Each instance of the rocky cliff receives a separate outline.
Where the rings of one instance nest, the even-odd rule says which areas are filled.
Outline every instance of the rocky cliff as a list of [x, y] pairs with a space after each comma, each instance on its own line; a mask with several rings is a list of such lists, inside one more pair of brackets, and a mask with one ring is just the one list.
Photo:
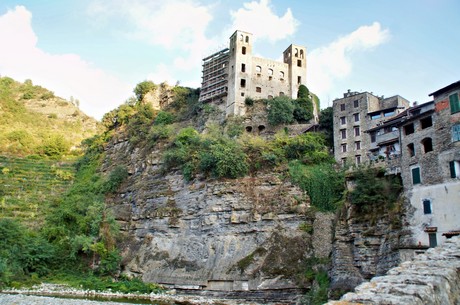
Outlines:
[[109, 199], [110, 207], [121, 226], [124, 237], [122, 247], [124, 273], [140, 276], [146, 281], [161, 283], [175, 288], [229, 291], [262, 291], [307, 288], [310, 284], [302, 275], [306, 268], [305, 260], [314, 257], [328, 257], [331, 249], [333, 215], [313, 212], [309, 205], [309, 200], [298, 187], [292, 185], [282, 172], [266, 172], [256, 176], [237, 179], [203, 180], [197, 179], [187, 182], [178, 172], [163, 173], [161, 165], [161, 146], [152, 151], [145, 149], [135, 149], [125, 140], [114, 140], [106, 149], [106, 159], [103, 170], [108, 172], [113, 165], [125, 164], [130, 175], [117, 194]]

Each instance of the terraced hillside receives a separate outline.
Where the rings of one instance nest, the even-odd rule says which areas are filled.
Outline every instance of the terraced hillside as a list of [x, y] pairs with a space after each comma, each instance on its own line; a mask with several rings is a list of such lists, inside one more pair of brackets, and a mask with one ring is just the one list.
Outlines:
[[73, 162], [69, 161], [61, 161], [31, 158], [21, 158], [0, 156], [0, 218], [14, 218], [20, 220], [25, 224], [32, 227], [39, 226], [42, 222], [47, 210], [68, 188], [71, 184], [74, 176], [74, 171]]

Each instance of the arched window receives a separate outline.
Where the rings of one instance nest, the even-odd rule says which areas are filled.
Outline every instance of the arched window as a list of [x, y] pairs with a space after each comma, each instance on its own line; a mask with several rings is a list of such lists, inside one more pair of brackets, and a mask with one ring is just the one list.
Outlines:
[[246, 36], [245, 41], [247, 43], [249, 43], [249, 36]]
[[299, 52], [298, 48], [295, 48], [295, 55], [293, 56], [298, 57], [299, 57]]
[[268, 69], [268, 75], [271, 76], [273, 75], [273, 69]]
[[431, 152], [429, 151], [433, 151], [433, 147], [432, 140], [431, 138], [426, 138], [422, 140], [421, 143], [423, 146], [425, 154], [426, 153]]
[[242, 48], [242, 54], [245, 55], [246, 53], [246, 48], [244, 45]]
[[304, 52], [301, 48], [300, 53], [300, 58], [303, 59], [304, 57]]
[[281, 71], [279, 72], [279, 76], [281, 79], [284, 78], [284, 73], [285, 72]]
[[261, 69], [262, 71], [261, 67], [262, 66], [256, 66], [256, 73], [261, 73]]
[[240, 34], [240, 41], [243, 41], [244, 36], [242, 35], [244, 34]]

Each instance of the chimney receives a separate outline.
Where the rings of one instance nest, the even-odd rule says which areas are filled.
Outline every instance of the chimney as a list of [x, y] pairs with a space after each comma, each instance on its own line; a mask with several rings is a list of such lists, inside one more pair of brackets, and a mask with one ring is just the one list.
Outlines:
[[418, 102], [416, 101], [413, 102], [413, 107], [416, 107], [418, 104]]

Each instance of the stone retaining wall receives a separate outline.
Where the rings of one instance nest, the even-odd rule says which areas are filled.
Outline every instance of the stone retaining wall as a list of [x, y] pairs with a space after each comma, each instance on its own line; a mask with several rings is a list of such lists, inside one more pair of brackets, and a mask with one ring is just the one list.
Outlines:
[[376, 304], [386, 304], [427, 305], [432, 304], [447, 305], [451, 304], [456, 305], [460, 304], [460, 237], [455, 237], [446, 241], [442, 246], [430, 249], [424, 254], [419, 254], [411, 261], [403, 262], [399, 266], [388, 271], [387, 275], [373, 278], [371, 281], [362, 284], [356, 288], [354, 293], [349, 293], [343, 296], [340, 301], [330, 301], [327, 305]]

